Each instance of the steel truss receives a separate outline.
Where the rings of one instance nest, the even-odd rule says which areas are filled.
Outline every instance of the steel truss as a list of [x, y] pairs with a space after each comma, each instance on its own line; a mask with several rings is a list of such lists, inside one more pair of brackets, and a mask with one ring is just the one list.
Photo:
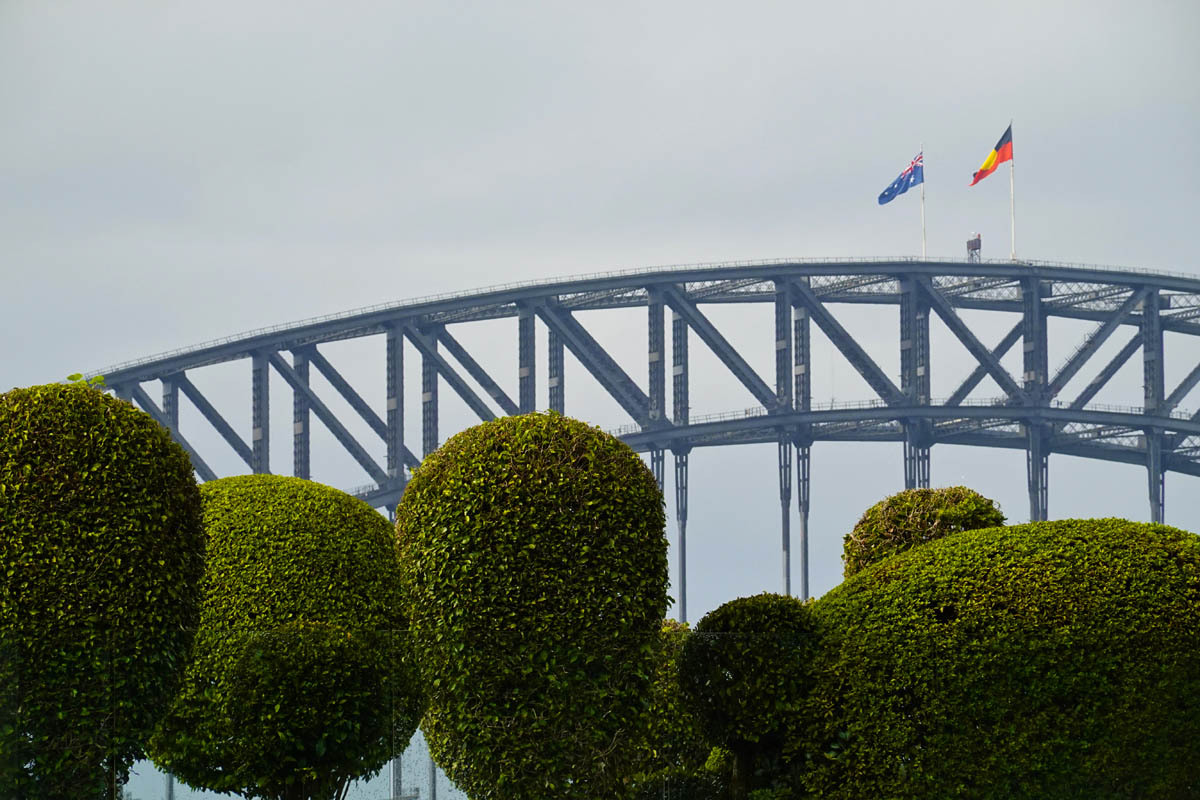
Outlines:
[[[314, 414], [372, 481], [354, 493], [376, 507], [394, 507], [419, 459], [405, 442], [404, 352], [406, 343], [421, 360], [422, 455], [440, 443], [438, 388], [446, 385], [482, 420], [536, 409], [539, 367], [535, 342], [539, 319], [548, 336], [545, 385], [548, 407], [565, 412], [564, 356], [569, 351], [633, 422], [615, 432], [638, 451], [647, 452], [659, 487], [665, 486], [667, 450], [673, 454], [681, 617], [686, 620], [686, 539], [689, 454], [696, 448], [757, 442], [777, 444], [781, 509], [783, 590], [791, 592], [792, 495], [798, 506], [799, 595], [808, 596], [808, 527], [811, 445], [819, 441], [892, 441], [902, 443], [904, 486], [929, 486], [931, 448], [941, 443], [1025, 450], [1031, 520], [1048, 515], [1048, 458], [1052, 452], [1145, 466], [1151, 521], [1163, 521], [1165, 472], [1200, 475], [1200, 416], [1178, 408], [1200, 381], [1200, 363], [1188, 363], [1185, 378], [1168, 393], [1164, 380], [1164, 333], [1200, 335], [1200, 279], [1190, 276], [1035, 262], [969, 262], [879, 258], [871, 261], [778, 261], [661, 268], [517, 285], [394, 303], [260, 330], [99, 370], [111, 387], [171, 430], [204, 481], [217, 476], [179, 427], [179, 406], [189, 402], [251, 472], [269, 472], [270, 411], [269, 372], [276, 372], [292, 390], [294, 475], [310, 476], [310, 423]], [[704, 311], [716, 304], [770, 304], [774, 311], [775, 383], [760, 376]], [[746, 410], [698, 418], [689, 416], [689, 334], [709, 349], [758, 405]], [[588, 332], [577, 311], [647, 308], [647, 390]], [[839, 321], [834, 309], [849, 303], [899, 306], [900, 381], [894, 380]], [[374, 409], [319, 349], [326, 343], [372, 336], [386, 337], [385, 408]], [[856, 403], [814, 405], [811, 394], [811, 327], [814, 323], [875, 394]], [[206, 366], [241, 360], [249, 366], [250, 428], [240, 434], [188, 376]], [[460, 343], [451, 330], [477, 321], [514, 318], [518, 374], [503, 382]], [[930, 398], [930, 318], [938, 317], [976, 362], [949, 398]], [[385, 444], [386, 462], [381, 466], [309, 384], [313, 368]], [[1138, 350], [1142, 353], [1145, 396], [1141, 407], [1100, 406], [1093, 400]], [[1096, 323], [1056, 370], [1048, 361], [1048, 321], [1052, 316]], [[1059, 397], [1071, 380], [1123, 326], [1126, 343], [1076, 397]], [[998, 344], [985, 344], [964, 317], [962, 311], [1008, 312], [1016, 322]], [[1023, 374], [1012, 376], [1000, 360], [1021, 341]], [[972, 393], [989, 377], [1003, 395], [980, 401]], [[667, 397], [667, 311], [670, 315], [671, 403]], [[144, 385], [161, 381], [161, 407]]]

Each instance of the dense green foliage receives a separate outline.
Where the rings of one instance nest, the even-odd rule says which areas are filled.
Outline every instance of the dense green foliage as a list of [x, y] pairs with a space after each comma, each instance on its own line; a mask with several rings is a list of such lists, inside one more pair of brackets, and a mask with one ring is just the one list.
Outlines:
[[865, 512], [851, 532], [844, 537], [843, 560], [845, 577], [849, 577], [873, 563], [922, 543], [933, 541], [959, 531], [1003, 526], [1005, 518], [993, 501], [966, 487], [956, 486], [937, 489], [915, 489], [903, 491], [875, 504]]
[[204, 542], [200, 519], [200, 497], [188, 456], [152, 418], [121, 401], [81, 384], [39, 386], [0, 394], [0, 784], [6, 797], [49, 798], [111, 797], [135, 759], [141, 758], [143, 743], [177, 685], [198, 617], [198, 583], [203, 572]]
[[489, 421], [454, 436], [419, 466], [397, 509], [397, 534], [415, 651], [431, 704], [422, 726], [434, 757], [453, 781], [476, 799], [612, 798], [627, 777], [637, 750], [622, 743], [639, 732], [654, 665], [654, 646], [666, 607], [667, 560], [662, 497], [651, 473], [633, 450], [603, 431], [557, 414], [532, 414]]
[[799, 738], [792, 746], [817, 756], [805, 783], [816, 795], [831, 800], [871, 797], [938, 798], [1196, 798], [1200, 791], [1200, 537], [1172, 528], [1113, 519], [1060, 521], [960, 533], [885, 560], [849, 579], [811, 606], [824, 636], [810, 712], [812, 736]]
[[204, 523], [208, 538], [207, 566], [202, 583], [202, 617], [185, 683], [150, 746], [154, 760], [188, 783], [213, 790], [267, 798], [328, 798], [349, 780], [373, 773], [407, 744], [421, 714], [421, 697], [408, 647], [398, 587], [398, 565], [389, 522], [367, 505], [338, 490], [298, 478], [254, 474], [214, 481], [202, 485]]
[[728, 749], [734, 756], [732, 783], [735, 797], [742, 797], [758, 785], [753, 776], [755, 772], [784, 770], [782, 761], [793, 732], [803, 721], [802, 714], [814, 678], [809, 669], [819, 643], [810, 608], [796, 598], [773, 594], [762, 594], [730, 601], [704, 616], [686, 641], [679, 659], [680, 683], [685, 702], [694, 711], [711, 743]]
[[631, 760], [632, 781], [639, 787], [639, 796], [646, 795], [649, 786], [673, 786], [670, 792], [684, 791], [678, 787], [712, 783], [712, 776], [700, 776], [693, 781], [690, 777], [700, 772], [712, 750], [700, 728], [699, 721], [684, 702], [678, 680], [678, 659], [685, 641], [691, 634], [687, 624], [668, 619], [664, 621], [655, 650], [655, 668], [648, 704], [640, 734], [628, 737], [627, 741], [638, 748], [638, 753]]

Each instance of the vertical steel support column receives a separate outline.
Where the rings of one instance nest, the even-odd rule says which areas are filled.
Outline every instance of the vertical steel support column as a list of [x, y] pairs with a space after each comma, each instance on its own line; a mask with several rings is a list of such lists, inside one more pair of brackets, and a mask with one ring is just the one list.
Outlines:
[[549, 404], [550, 409], [560, 414], [565, 413], [564, 382], [563, 370], [564, 366], [564, 344], [561, 338], [555, 331], [551, 330], [548, 335], [548, 370]]
[[178, 401], [179, 395], [178, 385], [169, 377], [162, 379], [163, 390], [162, 399], [162, 409], [164, 417], [169, 423], [173, 431], [177, 431], [179, 422], [179, 405]]
[[174, 777], [169, 773], [164, 774], [164, 800], [175, 800], [175, 792]]
[[1027, 428], [1027, 479], [1030, 501], [1030, 521], [1045, 521], [1048, 517], [1048, 458], [1047, 437], [1042, 425], [1032, 425]]
[[[911, 278], [901, 278], [900, 327], [900, 344], [901, 388], [911, 405], [929, 405], [929, 302], [919, 284]], [[929, 420], [909, 420], [904, 423], [904, 481], [906, 489], [928, 488], [930, 484], [930, 445], [931, 433]]]
[[[687, 623], [686, 554], [686, 530], [688, 511], [688, 459], [690, 444], [685, 444], [672, 448], [675, 463], [674, 478], [678, 537], [677, 541], [678, 569], [677, 587], [679, 598], [679, 620]], [[678, 426], [687, 426], [690, 409], [688, 365], [688, 326], [677, 312], [672, 312], [673, 386], [673, 421]]]
[[[793, 384], [792, 295], [787, 280], [775, 280], [775, 326], [776, 380], [777, 406], [780, 411], [787, 412], [793, 410]], [[790, 528], [792, 484], [792, 432], [785, 428], [780, 428], [778, 432], [778, 461], [781, 514], [781, 566], [783, 590], [784, 595], [791, 595], [791, 533]]]
[[[1024, 369], [1023, 382], [1031, 404], [1045, 408], [1048, 376], [1047, 319], [1041, 300], [1050, 292], [1050, 285], [1034, 277], [1022, 280]], [[1027, 426], [1027, 481], [1030, 504], [1030, 521], [1045, 521], [1048, 517], [1048, 482], [1049, 426], [1042, 422], [1035, 422]]]
[[[422, 435], [423, 457], [428, 455], [437, 449], [439, 443], [438, 426], [439, 419], [438, 408], [438, 374], [436, 364], [430, 357], [422, 356]], [[430, 345], [435, 352], [439, 346], [435, 337], [428, 337]]]
[[688, 512], [688, 449], [674, 450], [674, 481], [677, 527], [678, 531], [677, 544], [678, 571], [677, 586], [679, 605], [679, 622], [688, 622], [687, 613], [686, 528]]
[[790, 551], [791, 547], [790, 536], [790, 505], [792, 490], [792, 444], [788, 435], [784, 430], [779, 433], [778, 452], [778, 466], [781, 507], [781, 567], [783, 591], [785, 595], [791, 596]]
[[404, 485], [406, 477], [404, 458], [404, 380], [403, 336], [396, 326], [388, 325], [386, 329], [386, 423], [387, 427], [386, 448], [386, 468], [389, 476]]
[[519, 388], [518, 406], [521, 414], [532, 413], [536, 408], [536, 368], [535, 317], [532, 309], [522, 306], [519, 310], [518, 328]]
[[[310, 413], [308, 399], [300, 391], [293, 391], [293, 476], [310, 479]], [[309, 382], [309, 355], [303, 351], [293, 353], [293, 368], [299, 378], [306, 386]]]
[[[809, 582], [809, 533], [808, 529], [810, 502], [810, 466], [812, 435], [810, 423], [803, 423], [798, 428], [796, 449], [798, 473], [797, 491], [799, 523], [799, 557], [800, 565], [799, 586], [801, 599], [807, 600], [810, 595]], [[792, 300], [793, 314], [793, 385], [792, 404], [794, 409], [807, 412], [811, 410], [811, 354], [810, 321], [807, 308], [794, 296]], [[806, 276], [797, 279], [798, 283], [808, 284], [810, 279]]]
[[269, 362], [266, 355], [254, 354], [252, 360], [252, 472], [258, 474], [269, 473]]
[[[648, 366], [649, 416], [652, 424], [661, 424], [665, 419], [665, 330], [664, 307], [661, 291], [652, 287], [647, 289], [648, 301]], [[664, 452], [661, 447], [655, 446], [651, 450], [651, 467], [661, 493], [665, 480], [665, 463]]]
[[[1144, 409], [1147, 414], [1156, 414], [1163, 406], [1164, 394], [1163, 336], [1160, 313], [1161, 302], [1159, 293], [1156, 289], [1146, 296], [1142, 309], [1141, 331], [1144, 360]], [[1162, 523], [1164, 519], [1165, 503], [1163, 459], [1163, 430], [1156, 427], [1147, 427], [1145, 432], [1148, 478], [1148, 491], [1151, 522]]]

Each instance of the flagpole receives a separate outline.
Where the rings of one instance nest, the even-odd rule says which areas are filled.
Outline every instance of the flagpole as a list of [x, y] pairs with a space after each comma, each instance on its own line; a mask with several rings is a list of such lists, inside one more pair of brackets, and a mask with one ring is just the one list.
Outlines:
[[923, 179], [924, 162], [923, 159], [923, 143], [922, 141], [920, 152], [922, 159], [921, 208], [922, 240], [922, 260], [926, 260], [926, 234], [925, 211], [925, 183]]
[[[1010, 222], [1011, 244], [1011, 251], [1010, 256], [1012, 261], [1016, 261], [1015, 242], [1015, 156], [1009, 158], [1010, 168]], [[1011, 130], [1012, 122], [1010, 118], [1010, 148], [1012, 147], [1011, 142]]]

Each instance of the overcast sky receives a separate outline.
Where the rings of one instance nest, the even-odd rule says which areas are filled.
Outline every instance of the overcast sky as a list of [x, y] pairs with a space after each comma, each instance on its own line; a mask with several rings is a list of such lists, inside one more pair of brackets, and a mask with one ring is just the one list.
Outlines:
[[[881, 208], [875, 199], [924, 144], [930, 256], [960, 256], [970, 232], [982, 232], [985, 257], [1008, 257], [1008, 176], [1002, 172], [968, 190], [971, 175], [1013, 120], [1018, 256], [1197, 273], [1195, 149], [1200, 132], [1200, 6], [1194, 2], [652, 3], [60, 3], [0, 2], [0, 255], [5, 287], [0, 299], [3, 387], [32, 384], [257, 327], [425, 294], [630, 267], [757, 258], [915, 255], [920, 253], [920, 207], [914, 191]], [[732, 597], [780, 587], [775, 449], [767, 446], [702, 451], [693, 456], [689, 611], [692, 619]], [[818, 445], [813, 451], [813, 590], [819, 595], [840, 581], [840, 538], [867, 505], [901, 487], [900, 447]], [[1051, 516], [1146, 515], [1144, 470], [1057, 457], [1051, 459]], [[967, 483], [998, 499], [1013, 522], [1028, 518], [1022, 453], [941, 447], [933, 451], [934, 484]], [[693, 415], [753, 405], [695, 341]], [[771, 320], [766, 308], [713, 317], [771, 381]], [[584, 319], [644, 384], [644, 312], [622, 322]], [[375, 344], [328, 351], [369, 398], [382, 398], [382, 358]], [[566, 410], [608, 427], [627, 422], [611, 405], [591, 401], [583, 371], [570, 366]], [[818, 363], [814, 401], [870, 397], [847, 367]], [[1196, 529], [1196, 479], [1168, 478], [1167, 522]], [[329, 443], [314, 455], [314, 476], [346, 488], [366, 481]], [[197, 381], [249, 417], [245, 365]], [[485, 328], [463, 337], [500, 365], [515, 364], [515, 335]], [[848, 325], [883, 344], [876, 358], [895, 369], [895, 322], [849, 315]], [[956, 384], [970, 365], [961, 354], [935, 362], [935, 387]], [[288, 469], [290, 414], [276, 423], [274, 465]], [[1140, 404], [1140, 364], [1118, 382], [1120, 401]], [[469, 421], [448, 401], [443, 436]], [[997, 339], [1012, 321], [978, 323]]]

